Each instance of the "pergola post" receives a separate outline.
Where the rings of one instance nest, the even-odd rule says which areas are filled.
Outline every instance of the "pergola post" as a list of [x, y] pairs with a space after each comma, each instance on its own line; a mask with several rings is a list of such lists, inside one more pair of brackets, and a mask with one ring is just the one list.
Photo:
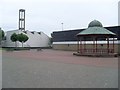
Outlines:
[[77, 47], [77, 51], [79, 54], [79, 38], [78, 36]]
[[86, 42], [84, 38], [84, 52], [86, 52]]
[[95, 37], [93, 37], [93, 53], [95, 53]]
[[109, 55], [109, 37], [107, 37], [107, 51]]
[[114, 52], [114, 36], [113, 38], [113, 54]]
[[97, 52], [97, 36], [96, 38], [96, 54]]
[[82, 55], [82, 41], [80, 37], [80, 52]]

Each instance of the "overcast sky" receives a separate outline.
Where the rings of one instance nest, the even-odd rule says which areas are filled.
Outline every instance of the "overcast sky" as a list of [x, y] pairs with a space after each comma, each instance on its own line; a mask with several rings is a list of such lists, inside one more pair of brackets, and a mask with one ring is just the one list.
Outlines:
[[118, 1], [120, 0], [0, 0], [0, 12], [1, 10], [0, 19], [0, 27], [5, 31], [13, 30], [18, 29], [18, 15], [19, 9], [25, 9], [26, 11], [26, 30], [35, 31], [42, 31], [48, 35], [50, 36], [50, 34], [54, 31], [58, 31], [62, 30], [62, 26], [61, 23], [64, 23], [63, 26], [64, 29], [70, 29], [68, 30], [74, 29], [78, 29], [87, 28], [89, 23], [90, 22], [95, 19], [100, 21], [103, 25], [104, 26], [114, 26], [118, 25]]

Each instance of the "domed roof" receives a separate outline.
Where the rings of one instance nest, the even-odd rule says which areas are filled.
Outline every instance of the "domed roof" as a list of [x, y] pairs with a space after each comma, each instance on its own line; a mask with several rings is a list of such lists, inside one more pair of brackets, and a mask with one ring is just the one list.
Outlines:
[[101, 23], [102, 22], [96, 21], [98, 20], [94, 20], [90, 22], [88, 26], [89, 27], [103, 27]]
[[77, 34], [77, 36], [81, 36], [94, 35], [105, 35], [112, 36], [110, 35], [114, 36], [116, 35], [116, 34], [108, 30], [102, 26], [101, 22], [97, 21], [98, 20], [93, 20], [93, 21], [89, 23], [88, 28], [84, 30]]

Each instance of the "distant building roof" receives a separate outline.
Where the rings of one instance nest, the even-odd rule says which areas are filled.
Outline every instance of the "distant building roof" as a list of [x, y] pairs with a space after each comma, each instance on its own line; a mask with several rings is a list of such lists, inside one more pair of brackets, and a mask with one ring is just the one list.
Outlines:
[[[72, 30], [60, 31], [55, 31], [51, 34], [53, 39], [53, 42], [59, 42], [72, 41], [77, 41], [77, 39], [76, 35], [81, 32], [85, 30], [86, 29], [76, 29]], [[117, 40], [120, 40], [120, 26], [110, 26], [108, 27], [103, 27], [105, 28], [112, 32], [116, 34], [118, 36], [114, 36], [119, 39]], [[112, 35], [111, 38], [113, 37]]]

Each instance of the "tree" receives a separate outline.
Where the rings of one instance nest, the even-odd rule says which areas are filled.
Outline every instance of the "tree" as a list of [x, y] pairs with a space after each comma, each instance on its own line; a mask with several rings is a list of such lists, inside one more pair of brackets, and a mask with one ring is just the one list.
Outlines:
[[3, 40], [4, 36], [5, 35], [3, 29], [2, 31], [0, 27], [0, 40]]
[[53, 40], [51, 36], [49, 39], [49, 42], [48, 44], [51, 48], [52, 46]]
[[12, 43], [13, 42], [15, 42], [15, 47], [17, 47], [17, 43], [16, 43], [18, 40], [18, 35], [15, 33], [14, 32], [11, 36]]
[[28, 36], [22, 33], [20, 34], [18, 34], [18, 41], [22, 43], [22, 47], [23, 47], [23, 43], [24, 43], [29, 39]]
[[0, 45], [1, 43], [1, 42], [3, 39], [5, 35], [4, 31], [3, 30], [2, 31], [0, 27]]

